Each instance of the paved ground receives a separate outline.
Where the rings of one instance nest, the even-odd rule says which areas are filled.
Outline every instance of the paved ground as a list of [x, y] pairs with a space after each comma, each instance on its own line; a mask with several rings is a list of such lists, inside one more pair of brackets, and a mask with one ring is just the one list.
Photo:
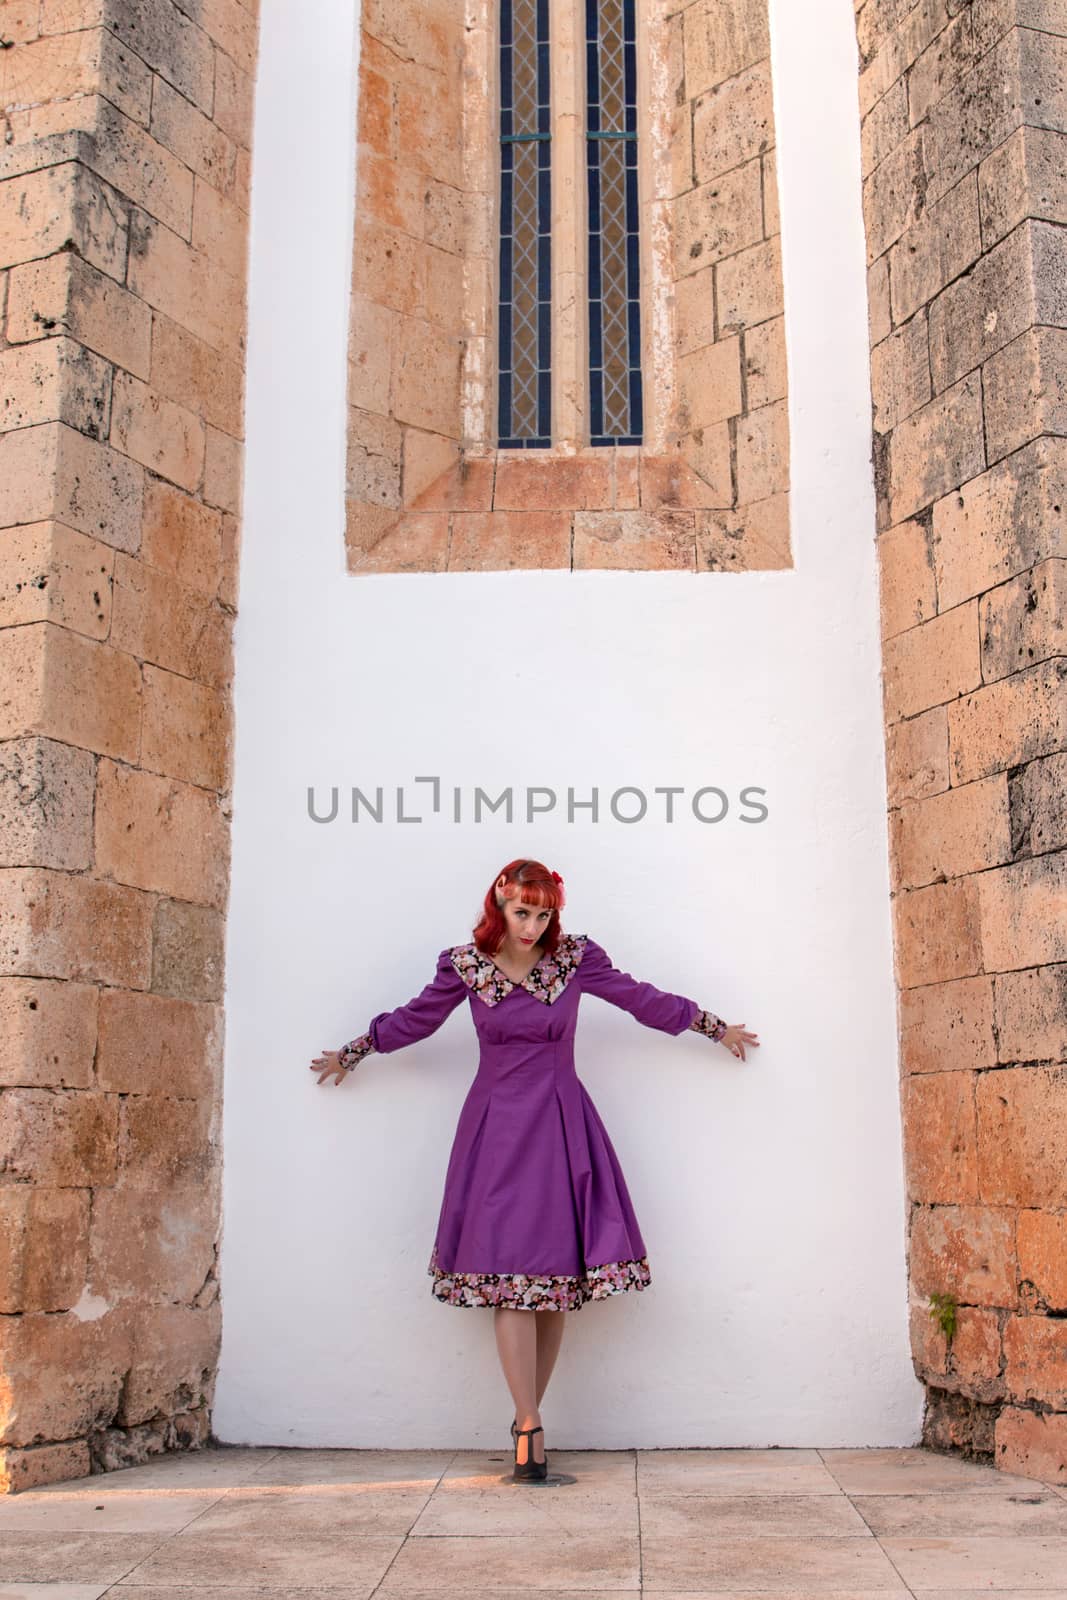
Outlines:
[[218, 1591], [215, 1600], [303, 1600], [473, 1596], [478, 1600], [588, 1600], [608, 1594], [669, 1600], [770, 1595], [776, 1600], [877, 1600], [909, 1595], [937, 1600], [1067, 1600], [1067, 1485], [1053, 1486], [917, 1449], [549, 1451], [550, 1464], [577, 1477], [575, 1485], [542, 1488], [498, 1482], [512, 1460], [507, 1452], [225, 1449], [162, 1457], [151, 1464], [0, 1497], [0, 1600], [95, 1600], [106, 1593], [131, 1600], [193, 1600], [193, 1591]]

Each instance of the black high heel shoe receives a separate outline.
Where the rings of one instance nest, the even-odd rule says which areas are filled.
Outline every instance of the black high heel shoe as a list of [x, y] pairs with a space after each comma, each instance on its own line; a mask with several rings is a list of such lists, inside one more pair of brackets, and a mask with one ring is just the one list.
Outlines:
[[[530, 1429], [516, 1429], [513, 1423], [513, 1432], [516, 1444], [516, 1458], [513, 1470], [513, 1479], [517, 1481], [544, 1481], [547, 1477], [548, 1468], [547, 1461], [537, 1462], [532, 1458], [532, 1438], [535, 1433], [543, 1433], [543, 1428], [539, 1425]], [[526, 1462], [520, 1463], [517, 1458], [518, 1452], [518, 1439], [524, 1436], [528, 1437], [527, 1454], [528, 1458]]]

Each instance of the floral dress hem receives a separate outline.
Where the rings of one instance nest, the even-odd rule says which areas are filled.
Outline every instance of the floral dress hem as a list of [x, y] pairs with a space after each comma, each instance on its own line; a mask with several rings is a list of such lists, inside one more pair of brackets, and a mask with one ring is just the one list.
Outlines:
[[516, 1309], [578, 1310], [587, 1300], [596, 1300], [630, 1290], [643, 1290], [652, 1281], [647, 1256], [588, 1267], [583, 1275], [535, 1275], [519, 1273], [483, 1273], [446, 1271], [437, 1265], [436, 1248], [427, 1269], [434, 1279], [430, 1289], [434, 1297], [448, 1304], [471, 1307], [507, 1306]]

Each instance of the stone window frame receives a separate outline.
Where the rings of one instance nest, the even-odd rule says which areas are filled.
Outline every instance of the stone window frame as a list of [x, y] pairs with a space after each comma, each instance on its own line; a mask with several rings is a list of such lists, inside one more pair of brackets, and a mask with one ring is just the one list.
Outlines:
[[[551, 0], [553, 123], [553, 445], [531, 450], [496, 447], [497, 185], [496, 53], [495, 0], [365, 0], [361, 37], [345, 534], [348, 571], [359, 574], [457, 570], [623, 569], [711, 571], [791, 568], [788, 508], [788, 427], [766, 0], [637, 0], [638, 71], [644, 87], [638, 138], [645, 428], [640, 446], [593, 446], [584, 442], [586, 358], [583, 0]], [[758, 98], [769, 139], [716, 179], [698, 175], [694, 136], [720, 88], [736, 108], [741, 142]], [[720, 328], [711, 287], [716, 265], [730, 256], [740, 278], [755, 281], [760, 334]], [[721, 208], [711, 230], [693, 219], [710, 205]], [[708, 265], [689, 270], [710, 237]]]

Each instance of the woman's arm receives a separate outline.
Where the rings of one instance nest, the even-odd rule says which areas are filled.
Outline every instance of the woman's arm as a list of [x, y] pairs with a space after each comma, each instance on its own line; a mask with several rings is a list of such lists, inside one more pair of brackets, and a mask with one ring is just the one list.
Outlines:
[[469, 991], [452, 964], [447, 948], [439, 953], [435, 977], [406, 1005], [380, 1013], [373, 1017], [365, 1033], [344, 1045], [338, 1053], [338, 1064], [348, 1071], [373, 1051], [389, 1053], [427, 1037], [439, 1028]]
[[691, 1029], [719, 1040], [727, 1025], [713, 1013], [702, 1009], [696, 1001], [680, 995], [660, 990], [650, 983], [639, 981], [615, 967], [602, 947], [587, 936], [578, 974], [583, 989], [629, 1012], [643, 1025], [676, 1035]]

